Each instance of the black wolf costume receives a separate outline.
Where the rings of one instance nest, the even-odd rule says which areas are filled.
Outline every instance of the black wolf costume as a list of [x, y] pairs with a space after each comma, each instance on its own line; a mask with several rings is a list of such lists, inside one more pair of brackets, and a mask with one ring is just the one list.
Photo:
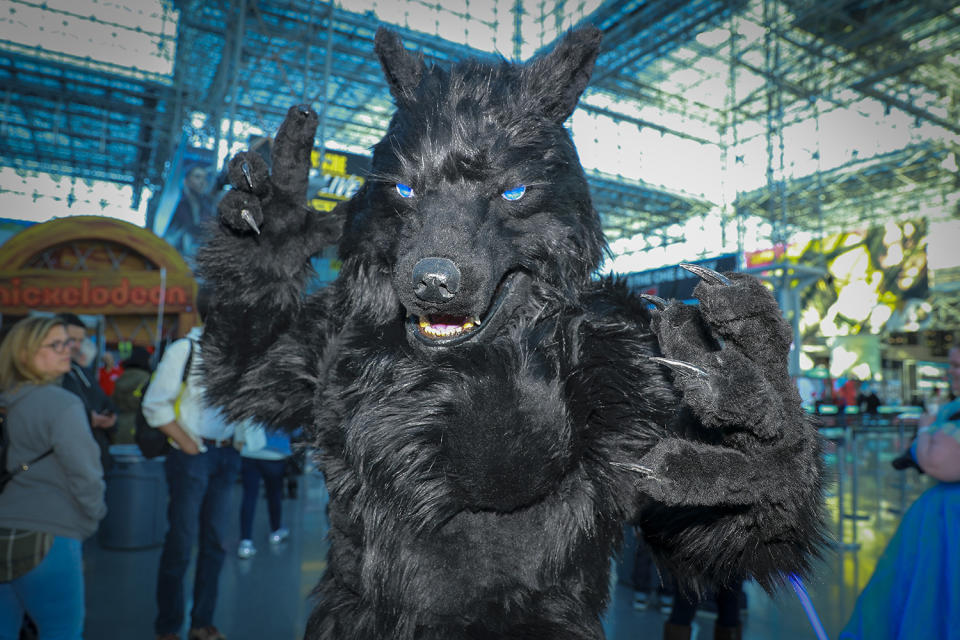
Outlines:
[[[376, 49], [398, 108], [383, 139], [374, 149], [371, 176], [357, 195], [329, 216], [305, 208], [307, 175], [317, 116], [307, 107], [292, 107], [276, 136], [272, 170], [254, 153], [241, 153], [228, 166], [233, 189], [220, 202], [220, 227], [200, 256], [201, 274], [217, 293], [203, 338], [209, 397], [234, 417], [314, 430], [330, 497], [330, 556], [306, 635], [312, 639], [602, 639], [600, 617], [607, 602], [609, 562], [626, 522], [637, 523], [661, 564], [693, 587], [747, 577], [772, 588], [788, 573], [803, 573], [822, 539], [820, 440], [786, 371], [791, 332], [769, 292], [751, 276], [700, 271], [699, 307], [634, 296], [617, 280], [592, 278], [606, 245], [574, 146], [563, 126], [588, 82], [599, 47], [600, 31], [589, 27], [569, 32], [552, 51], [524, 65], [463, 62], [448, 69], [428, 67], [387, 30], [377, 32]], [[308, 297], [303, 294], [310, 256], [337, 239], [343, 268], [334, 284]]]

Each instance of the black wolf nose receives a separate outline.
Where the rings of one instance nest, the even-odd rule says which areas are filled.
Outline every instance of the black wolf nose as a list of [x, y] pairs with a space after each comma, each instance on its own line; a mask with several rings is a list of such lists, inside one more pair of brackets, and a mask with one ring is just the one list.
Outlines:
[[459, 269], [451, 260], [444, 258], [429, 257], [421, 259], [414, 267], [412, 277], [415, 294], [418, 298], [426, 302], [440, 303], [448, 301], [454, 297], [458, 290], [461, 276]]

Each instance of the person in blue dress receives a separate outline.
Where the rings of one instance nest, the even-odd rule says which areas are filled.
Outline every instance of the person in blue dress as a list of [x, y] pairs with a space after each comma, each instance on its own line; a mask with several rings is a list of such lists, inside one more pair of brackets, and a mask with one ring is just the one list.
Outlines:
[[895, 534], [882, 555], [870, 580], [858, 598], [852, 614], [838, 640], [960, 640], [960, 536], [960, 397], [960, 347], [953, 347], [949, 354], [949, 368], [954, 399], [940, 408], [931, 424], [920, 428], [910, 451], [919, 469], [940, 482], [923, 493], [906, 512]]

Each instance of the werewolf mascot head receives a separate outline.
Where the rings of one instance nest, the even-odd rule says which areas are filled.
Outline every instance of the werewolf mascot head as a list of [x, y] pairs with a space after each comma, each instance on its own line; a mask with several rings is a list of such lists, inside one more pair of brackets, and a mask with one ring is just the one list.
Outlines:
[[375, 324], [403, 323], [407, 341], [424, 352], [440, 352], [464, 343], [489, 341], [512, 315], [544, 313], [578, 301], [578, 294], [599, 263], [606, 245], [577, 153], [564, 126], [588, 81], [601, 43], [599, 30], [590, 26], [568, 33], [552, 51], [524, 65], [481, 63], [471, 59], [447, 69], [425, 65], [423, 59], [405, 50], [398, 36], [382, 28], [376, 35], [376, 49], [397, 107], [385, 137], [375, 146], [370, 179], [349, 206], [340, 249], [349, 286], [344, 300], [357, 316]]

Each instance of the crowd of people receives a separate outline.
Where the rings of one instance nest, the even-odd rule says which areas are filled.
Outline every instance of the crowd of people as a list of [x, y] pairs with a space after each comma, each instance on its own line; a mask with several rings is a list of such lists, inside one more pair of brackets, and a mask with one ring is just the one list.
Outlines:
[[[156, 579], [156, 637], [163, 640], [179, 639], [190, 599], [188, 640], [224, 640], [214, 621], [219, 579], [235, 514], [231, 513], [230, 492], [241, 477], [244, 497], [239, 516], [242, 541], [236, 552], [244, 560], [254, 555], [252, 528], [261, 477], [266, 485], [271, 544], [280, 545], [291, 535], [281, 519], [285, 479], [293, 497], [297, 481], [288, 474], [294, 454], [290, 437], [252, 424], [234, 425], [202, 401], [200, 325], [166, 347], [154, 370], [150, 351], [137, 345], [121, 363], [105, 353], [100, 368], [93, 366], [97, 353], [83, 320], [73, 313], [24, 318], [7, 331], [0, 346], [0, 401], [4, 467], [0, 489], [0, 640], [29, 638], [75, 640], [83, 637], [85, 602], [81, 543], [95, 533], [107, 510], [105, 495], [112, 465], [111, 447], [136, 444], [137, 413], [166, 436], [170, 446], [163, 459], [168, 491], [167, 526]], [[198, 548], [192, 592], [187, 594], [184, 583], [196, 544]], [[201, 319], [207, 308], [203, 291], [197, 299]]]
[[[238, 478], [241, 482], [240, 545], [234, 551], [244, 561], [257, 553], [252, 527], [262, 480], [265, 488], [271, 545], [282, 544], [291, 534], [283, 522], [282, 499], [294, 451], [289, 434], [268, 431], [260, 424], [233, 424], [202, 402], [201, 347], [202, 325], [167, 346], [154, 369], [150, 351], [136, 346], [122, 362], [104, 356], [99, 370], [92, 367], [96, 354], [82, 318], [69, 314], [29, 317], [14, 324], [0, 344], [0, 400], [5, 468], [0, 483], [0, 640], [17, 640], [26, 629], [40, 638], [81, 639], [85, 613], [82, 542], [94, 533], [106, 512], [105, 483], [112, 465], [111, 445], [135, 443], [137, 412], [167, 437], [170, 447], [163, 460], [169, 495], [167, 528], [157, 574], [155, 631], [157, 640], [176, 640], [189, 616], [188, 640], [224, 640], [214, 621], [219, 579], [231, 532], [230, 493]], [[952, 348], [948, 357], [951, 396], [925, 412], [910, 448], [892, 463], [898, 469], [924, 473], [939, 482], [920, 496], [906, 512], [841, 634], [840, 640], [882, 640], [957, 637], [951, 621], [960, 617], [960, 563], [957, 555], [960, 512], [960, 347]], [[665, 640], [689, 639], [696, 610], [707, 605], [717, 613], [712, 636], [717, 640], [741, 638], [742, 583], [724, 585], [705, 595], [672, 590], [670, 577], [656, 572], [640, 540], [634, 566], [635, 608], [645, 609], [655, 596], [669, 616], [663, 628]], [[874, 390], [863, 386], [851, 401], [859, 405], [861, 413], [875, 416], [882, 402]], [[191, 598], [184, 583], [196, 544], [198, 549]], [[197, 304], [202, 319], [208, 303], [202, 291]], [[295, 480], [287, 488], [292, 497], [296, 489]]]

